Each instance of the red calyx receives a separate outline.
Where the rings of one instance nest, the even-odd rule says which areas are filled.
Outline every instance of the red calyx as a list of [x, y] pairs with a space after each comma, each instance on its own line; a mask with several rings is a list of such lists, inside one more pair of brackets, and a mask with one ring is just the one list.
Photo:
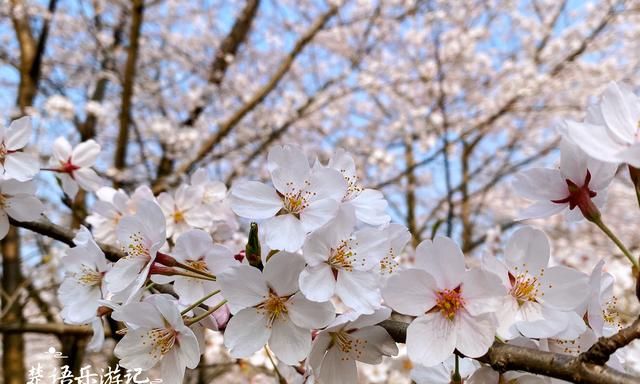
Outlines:
[[589, 188], [589, 184], [591, 180], [591, 175], [588, 169], [582, 186], [579, 186], [570, 179], [565, 180], [567, 184], [569, 192], [569, 196], [563, 199], [555, 200], [551, 200], [552, 202], [560, 204], [569, 204], [569, 209], [572, 210], [577, 207], [578, 207], [585, 218], [590, 221], [594, 221], [600, 219], [600, 213], [598, 209], [592, 201], [592, 198], [598, 194]]

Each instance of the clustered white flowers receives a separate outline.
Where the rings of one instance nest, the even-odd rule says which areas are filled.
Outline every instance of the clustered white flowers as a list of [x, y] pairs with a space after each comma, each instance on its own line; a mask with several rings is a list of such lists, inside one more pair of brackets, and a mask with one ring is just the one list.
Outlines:
[[[267, 165], [271, 183], [239, 181], [227, 191], [225, 185], [209, 178], [204, 168], [192, 174], [190, 183], [156, 196], [144, 185], [131, 194], [104, 186], [92, 167], [99, 157], [100, 146], [91, 140], [72, 147], [63, 137], [54, 142], [50, 168], [42, 169], [55, 172], [67, 197], [73, 199], [80, 188], [97, 193], [93, 211], [86, 220], [92, 230], [82, 227], [63, 260], [66, 275], [59, 291], [64, 321], [74, 324], [91, 324], [95, 333], [90, 347], [98, 349], [104, 339], [103, 318], [106, 314], [123, 324], [115, 353], [123, 367], [147, 369], [160, 366], [164, 381], [181, 383], [186, 368], [195, 368], [203, 351], [205, 328], [224, 332], [224, 343], [233, 357], [246, 358], [264, 348], [283, 364], [296, 367], [302, 381], [328, 384], [357, 382], [357, 362], [375, 364], [399, 352], [395, 341], [380, 323], [392, 317], [409, 322], [406, 332], [407, 353], [414, 366], [412, 377], [418, 383], [448, 383], [453, 378], [472, 383], [519, 383], [548, 382], [543, 377], [521, 372], [498, 373], [474, 360], [484, 356], [496, 341], [543, 350], [574, 354], [591, 346], [599, 336], [610, 336], [620, 328], [612, 295], [613, 277], [606, 272], [606, 259], [597, 264], [590, 275], [555, 263], [547, 236], [540, 230], [524, 225], [512, 233], [500, 257], [485, 254], [480, 261], [465, 255], [454, 240], [440, 235], [417, 244], [412, 265], [397, 262], [411, 236], [405, 227], [391, 222], [383, 193], [359, 185], [355, 162], [347, 152], [338, 149], [325, 165], [294, 146], [275, 146], [268, 152]], [[601, 219], [606, 193], [620, 163], [628, 163], [633, 180], [640, 162], [640, 147], [636, 142], [640, 128], [640, 100], [623, 86], [611, 84], [584, 123], [568, 122], [563, 126], [559, 169], [534, 168], [521, 173], [514, 179], [514, 190], [535, 203], [521, 214], [521, 219], [545, 217], [565, 210], [570, 221], [585, 218], [614, 237]], [[23, 150], [30, 136], [30, 119], [22, 118], [1, 132], [0, 235], [8, 233], [9, 220], [36, 221], [45, 208], [35, 196], [36, 159]], [[215, 244], [239, 227], [233, 213], [253, 222], [246, 248], [240, 251], [235, 243]], [[122, 253], [105, 255], [98, 242], [118, 247]], [[615, 238], [617, 244], [635, 266], [638, 262]], [[616, 354], [608, 364], [620, 366]]]

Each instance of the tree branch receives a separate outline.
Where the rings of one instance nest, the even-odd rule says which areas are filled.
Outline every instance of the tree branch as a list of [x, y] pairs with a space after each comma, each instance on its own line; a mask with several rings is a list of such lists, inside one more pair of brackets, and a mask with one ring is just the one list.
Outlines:
[[[548, 352], [501, 343], [496, 341], [485, 355], [477, 360], [490, 365], [494, 369], [501, 372], [516, 370], [537, 374], [569, 381], [580, 384], [629, 384], [638, 383], [638, 378], [605, 366], [586, 361], [583, 356], [593, 349], [610, 342], [610, 338], [605, 339], [601, 338], [590, 350], [581, 355], [574, 356]], [[386, 320], [378, 324], [384, 328], [396, 342], [405, 343], [408, 324], [403, 322], [391, 320]], [[637, 320], [632, 326], [637, 333], [640, 328], [640, 324]]]
[[[313, 39], [317, 34], [338, 11], [338, 6], [332, 6], [329, 10], [320, 16], [302, 36], [298, 39], [293, 48], [280, 64], [276, 71], [266, 84], [259, 89], [254, 95], [227, 119], [220, 124], [217, 132], [205, 140], [203, 144], [197, 152], [194, 158], [184, 163], [175, 173], [181, 175], [189, 173], [198, 162], [204, 159], [217, 144], [222, 141], [241, 120], [258, 105], [275, 89], [282, 79], [288, 72], [296, 58], [302, 51]], [[157, 180], [153, 188], [155, 194], [165, 190], [168, 186], [165, 177]]]

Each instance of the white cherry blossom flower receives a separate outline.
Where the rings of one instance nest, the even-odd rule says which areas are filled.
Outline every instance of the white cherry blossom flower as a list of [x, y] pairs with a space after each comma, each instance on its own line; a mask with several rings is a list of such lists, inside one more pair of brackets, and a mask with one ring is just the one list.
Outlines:
[[366, 228], [352, 234], [355, 217], [351, 215], [341, 215], [341, 217], [332, 221], [322, 228], [309, 235], [303, 247], [303, 253], [307, 266], [300, 275], [299, 279], [300, 289], [307, 299], [318, 302], [328, 301], [335, 295], [346, 305], [359, 313], [369, 314], [381, 306], [380, 282], [378, 268], [388, 246], [388, 241], [384, 231], [373, 228]]
[[58, 137], [53, 144], [53, 153], [50, 161], [51, 165], [50, 170], [54, 171], [61, 182], [63, 191], [71, 198], [74, 198], [78, 191], [79, 187], [88, 191], [94, 191], [102, 187], [103, 181], [91, 167], [94, 165], [102, 147], [93, 140], [88, 140], [79, 144], [73, 149], [71, 145], [64, 137]]
[[574, 311], [585, 302], [588, 288], [586, 275], [569, 267], [561, 266], [549, 267], [550, 251], [549, 241], [544, 232], [530, 227], [523, 227], [514, 233], [509, 240], [504, 251], [505, 257], [504, 264], [492, 256], [483, 257], [483, 268], [497, 275], [508, 290], [508, 294], [497, 314], [499, 321], [498, 335], [505, 339], [513, 339], [521, 334], [533, 338], [552, 337], [577, 338], [586, 328], [581, 316]]
[[351, 206], [355, 209], [353, 211], [359, 221], [375, 226], [388, 224], [391, 218], [387, 213], [388, 203], [381, 192], [376, 190], [362, 187], [358, 182], [355, 162], [352, 156], [344, 150], [340, 148], [334, 152], [333, 156], [329, 160], [328, 167], [339, 171], [344, 177], [348, 187], [346, 193], [342, 199], [343, 206]]
[[117, 237], [126, 256], [117, 261], [113, 267], [105, 276], [108, 290], [114, 294], [114, 299], [127, 302], [133, 299], [137, 292], [144, 284], [148, 276], [150, 268], [156, 257], [158, 250], [164, 245], [166, 238], [164, 214], [157, 204], [148, 200], [141, 200], [138, 205], [136, 215], [123, 217], [117, 227]]
[[562, 133], [591, 156], [604, 162], [618, 163], [626, 163], [640, 169], [640, 98], [634, 94], [627, 85], [610, 82], [602, 94], [600, 103], [590, 107], [584, 123], [572, 121], [567, 121]]
[[96, 319], [98, 307], [101, 305], [100, 300], [104, 298], [106, 291], [104, 276], [109, 270], [111, 266], [107, 261], [103, 252], [97, 245], [86, 228], [82, 227], [74, 239], [76, 246], [68, 250], [66, 255], [61, 259], [66, 275], [58, 291], [58, 296], [63, 307], [61, 315], [66, 322], [77, 324], [86, 324]]
[[378, 364], [382, 362], [383, 356], [395, 356], [398, 352], [397, 345], [385, 329], [377, 324], [390, 317], [391, 312], [390, 308], [383, 307], [368, 315], [360, 315], [355, 312], [348, 312], [339, 316], [324, 330], [317, 335], [313, 343], [307, 363], [312, 369], [313, 374], [317, 377], [321, 383], [356, 383], [358, 378], [356, 360], [368, 364]]
[[223, 295], [228, 301], [230, 309], [234, 316], [229, 320], [225, 332], [224, 342], [233, 357], [248, 357], [268, 343], [269, 347], [280, 360], [288, 364], [296, 364], [307, 356], [311, 346], [311, 330], [325, 327], [334, 317], [335, 311], [331, 302], [319, 303], [307, 300], [298, 289], [298, 277], [304, 266], [304, 260], [296, 254], [281, 251], [272, 256], [265, 265], [262, 273], [256, 268], [246, 265], [233, 267], [217, 276]]
[[[184, 233], [178, 237], [172, 255], [177, 261], [194, 268], [210, 274], [216, 275], [233, 266], [239, 264], [234, 258], [234, 253], [224, 246], [218, 244], [214, 245], [210, 235], [202, 230], [193, 229]], [[220, 289], [218, 282], [177, 275], [171, 276], [153, 275], [152, 280], [163, 284], [174, 282], [173, 287], [180, 299], [180, 304], [187, 305], [196, 302], [210, 293]], [[204, 301], [204, 305], [215, 305], [224, 300], [219, 293]]]
[[123, 322], [127, 325], [127, 332], [114, 348], [114, 353], [120, 360], [120, 365], [126, 368], [148, 370], [159, 364], [162, 379], [168, 383], [183, 383], [185, 368], [195, 368], [200, 361], [200, 353], [198, 341], [194, 333], [184, 322], [176, 303], [165, 295], [152, 295], [141, 302], [133, 302], [123, 306], [114, 317]]
[[[421, 365], [417, 365], [410, 371], [411, 379], [417, 384], [450, 384], [455, 370], [455, 355], [452, 355], [443, 362], [437, 365], [429, 367]], [[467, 383], [467, 379], [478, 369], [480, 364], [474, 360], [466, 358], [459, 358], [459, 374], [464, 383]]]
[[606, 190], [613, 178], [617, 168], [616, 164], [602, 162], [588, 156], [575, 145], [564, 139], [560, 145], [561, 154], [560, 169], [534, 168], [523, 171], [517, 174], [512, 186], [519, 195], [536, 202], [520, 213], [520, 219], [529, 219], [546, 217], [561, 212], [568, 207], [567, 218], [571, 221], [580, 220], [583, 216], [588, 218], [606, 203]]
[[4, 238], [7, 234], [10, 226], [9, 217], [18, 221], [33, 221], [38, 219], [45, 209], [41, 201], [35, 196], [36, 190], [35, 182], [29, 181], [22, 182], [14, 180], [0, 180], [0, 239]]
[[384, 230], [388, 241], [388, 248], [386, 253], [380, 262], [380, 274], [384, 279], [399, 271], [400, 265], [398, 260], [404, 248], [411, 239], [411, 234], [404, 225], [394, 223], [390, 223]]
[[400, 271], [389, 278], [383, 292], [384, 302], [397, 312], [418, 317], [412, 321], [407, 330], [407, 354], [414, 363], [431, 366], [444, 362], [456, 349], [467, 357], [478, 357], [486, 353], [494, 340], [497, 324], [495, 317], [491, 312], [495, 310], [505, 291], [496, 275], [477, 269], [466, 270], [464, 256], [458, 245], [449, 238], [437, 236], [433, 241], [429, 240], [424, 241], [416, 248], [416, 268]]
[[167, 236], [174, 239], [191, 228], [205, 228], [210, 224], [211, 219], [207, 211], [202, 205], [198, 190], [186, 185], [181, 185], [175, 192], [175, 196], [167, 192], [161, 193], [158, 197], [158, 201], [165, 215], [167, 226]]
[[347, 185], [342, 175], [336, 170], [328, 168], [311, 169], [304, 153], [295, 148], [277, 146], [270, 150], [268, 156], [268, 166], [273, 184], [275, 188], [259, 182], [251, 181], [236, 183], [231, 190], [232, 209], [239, 216], [256, 220], [270, 219], [264, 223], [266, 244], [273, 249], [295, 252], [303, 245], [306, 234], [317, 229], [335, 217], [339, 208], [339, 204], [347, 190]]
[[18, 181], [26, 181], [31, 179], [39, 172], [39, 161], [36, 155], [21, 151], [28, 143], [31, 136], [32, 126], [31, 117], [25, 116], [11, 122], [9, 127], [0, 126], [0, 170], [3, 179], [14, 179]]
[[615, 279], [611, 274], [603, 271], [604, 263], [604, 259], [597, 263], [592, 272], [589, 281], [589, 288], [590, 290], [586, 313], [587, 319], [589, 326], [594, 332], [597, 337], [610, 336], [618, 332], [621, 328], [621, 320], [616, 309], [617, 299], [613, 294], [613, 287]]

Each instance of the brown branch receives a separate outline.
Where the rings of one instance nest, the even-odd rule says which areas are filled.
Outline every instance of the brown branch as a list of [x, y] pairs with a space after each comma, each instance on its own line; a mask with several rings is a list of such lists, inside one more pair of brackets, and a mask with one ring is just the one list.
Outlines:
[[583, 362], [601, 365], [606, 363], [609, 359], [611, 355], [621, 348], [627, 345], [636, 339], [640, 338], [640, 318], [629, 326], [621, 330], [617, 333], [609, 337], [600, 337], [597, 343], [588, 350], [580, 355]]
[[[320, 16], [302, 36], [298, 39], [293, 48], [280, 64], [276, 71], [266, 84], [261, 87], [253, 96], [227, 119], [220, 124], [217, 132], [205, 140], [203, 144], [197, 152], [194, 158], [186, 162], [177, 170], [176, 174], [181, 175], [189, 173], [197, 163], [205, 158], [215, 146], [225, 138], [239, 122], [266, 98], [278, 85], [282, 79], [288, 72], [295, 60], [302, 51], [324, 27], [331, 18], [338, 12], [338, 6], [332, 6], [329, 10]], [[164, 177], [157, 180], [153, 187], [154, 192], [158, 193], [166, 189], [168, 185]]]
[[91, 326], [81, 325], [71, 325], [60, 323], [34, 323], [20, 324], [4, 323], [0, 325], [0, 333], [14, 334], [27, 333], [33, 333], [52, 334], [60, 336], [72, 334], [77, 335], [91, 335], [93, 332]]
[[114, 165], [117, 170], [121, 170], [125, 168], [129, 136], [129, 131], [131, 116], [131, 110], [136, 74], [136, 63], [139, 52], [139, 42], [143, 22], [144, 6], [144, 0], [132, 0], [132, 16], [129, 39], [129, 46], [125, 68], [123, 83], [122, 100], [119, 121], [119, 130], [114, 159]]
[[[25, 222], [21, 222], [14, 219], [10, 218], [11, 225], [29, 230], [54, 239], [70, 246], [75, 246], [73, 239], [76, 235], [73, 231], [53, 223], [44, 217], [39, 221]], [[124, 256], [123, 252], [117, 248], [108, 244], [98, 243], [98, 245], [105, 254], [106, 258], [112, 261], [116, 261]]]
[[[239, 48], [246, 40], [258, 10], [260, 0], [248, 0], [245, 6], [235, 21], [229, 33], [223, 40], [220, 45], [219, 49], [211, 66], [208, 79], [209, 83], [217, 86], [221, 84], [230, 63], [227, 56], [235, 56]], [[193, 126], [205, 108], [206, 100], [203, 100], [190, 112], [188, 118], [182, 122], [182, 126]]]
[[[638, 383], [638, 378], [602, 365], [595, 364], [583, 360], [582, 355], [574, 356], [548, 352], [511, 345], [499, 342], [495, 342], [486, 354], [477, 360], [489, 365], [494, 369], [501, 372], [517, 370], [565, 380], [580, 384], [631, 384]], [[391, 320], [386, 320], [378, 324], [384, 328], [396, 342], [405, 343], [406, 337], [407, 323]], [[599, 345], [600, 341], [595, 345]]]

